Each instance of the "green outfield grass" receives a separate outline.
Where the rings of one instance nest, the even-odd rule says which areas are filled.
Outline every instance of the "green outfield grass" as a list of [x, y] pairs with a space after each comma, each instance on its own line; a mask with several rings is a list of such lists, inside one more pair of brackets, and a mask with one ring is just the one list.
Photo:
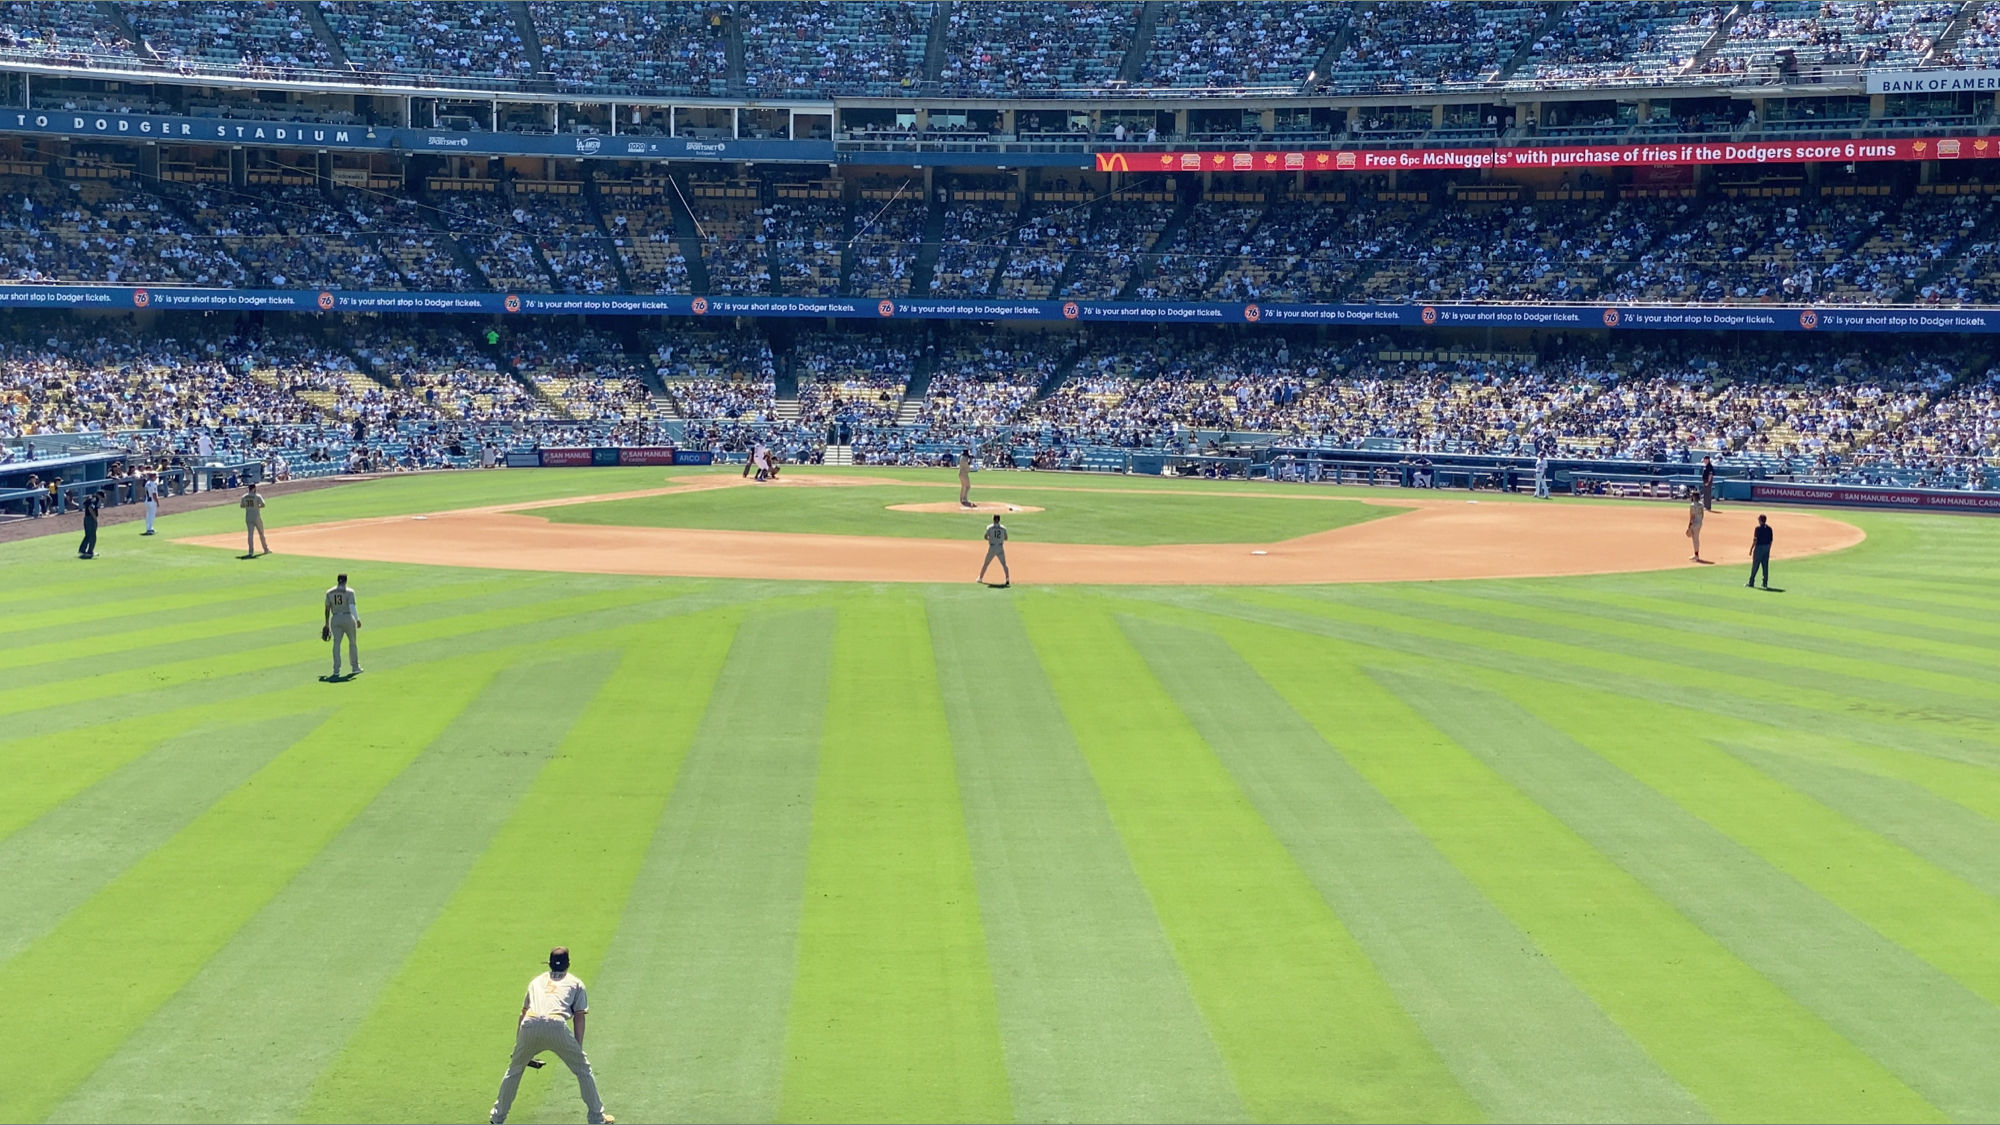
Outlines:
[[[355, 563], [366, 675], [328, 685], [318, 599], [337, 563], [283, 555], [286, 525], [652, 488], [678, 470], [573, 470], [392, 479], [272, 500], [272, 556], [246, 562], [175, 538], [241, 527], [233, 509], [167, 516], [156, 539], [107, 526], [98, 561], [75, 561], [68, 536], [0, 544], [0, 990], [21, 1009], [0, 1034], [0, 1121], [481, 1121], [504, 1066], [522, 988], [551, 944], [569, 944], [593, 997], [588, 1044], [609, 1109], [622, 1120], [1992, 1120], [2000, 1102], [2000, 520], [1849, 513], [1870, 537], [1857, 549], [1777, 567], [1778, 594], [1744, 590], [1740, 564], [1593, 578], [1251, 589], [854, 585], [632, 578]], [[1213, 485], [1186, 501], [1158, 482], [1019, 474], [980, 487], [1134, 533], [1168, 509], [1214, 538], [1254, 541], [1294, 518], [1329, 527], [1360, 505], [1234, 497], [1281, 486]], [[842, 508], [876, 490], [790, 489], [801, 531], [949, 520]], [[558, 1062], [527, 1076], [514, 1121], [581, 1121], [573, 1082]]]
[[[1179, 491], [1087, 489], [1074, 480], [1046, 484], [1051, 478], [1021, 474], [983, 474], [974, 493], [975, 499], [1043, 508], [1006, 515], [1005, 522], [1022, 540], [1119, 545], [1234, 542], [1273, 543], [1394, 514], [1398, 510], [1300, 491], [1291, 496], [1205, 494], [1192, 488]], [[978, 539], [990, 517], [976, 513], [924, 513], [891, 510], [893, 505], [956, 503], [955, 481], [941, 487], [880, 486], [819, 490], [802, 500], [803, 489], [779, 487], [743, 487], [589, 503], [536, 510], [537, 516], [566, 523], [872, 536]]]

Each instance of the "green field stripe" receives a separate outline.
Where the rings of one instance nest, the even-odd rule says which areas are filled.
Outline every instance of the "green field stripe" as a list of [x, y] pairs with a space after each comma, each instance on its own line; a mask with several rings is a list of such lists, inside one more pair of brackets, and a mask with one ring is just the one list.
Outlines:
[[[749, 583], [710, 584], [682, 594], [678, 583], [654, 590], [654, 600], [628, 600], [622, 605], [567, 615], [538, 605], [532, 621], [508, 623], [496, 617], [464, 630], [428, 629], [421, 638], [403, 634], [403, 643], [388, 644], [389, 629], [380, 621], [364, 633], [362, 646], [371, 674], [521, 643], [527, 637], [550, 652], [583, 647], [617, 647], [621, 635], [647, 623], [750, 600], [770, 600], [774, 596]], [[28, 711], [6, 718], [7, 728], [28, 736], [44, 737], [110, 720], [153, 713], [168, 713], [194, 702], [220, 707], [231, 701], [284, 690], [343, 691], [347, 686], [330, 688], [314, 683], [327, 668], [328, 648], [313, 633], [284, 651], [285, 658], [237, 672], [160, 687], [147, 686]], [[126, 678], [147, 685], [156, 683], [141, 672]]]
[[[521, 653], [492, 683], [211, 958], [172, 1002], [154, 1014], [54, 1114], [61, 1120], [285, 1120], [297, 1117], [315, 1077], [332, 1061], [350, 1030], [364, 1023], [370, 1004], [398, 981], [387, 970], [401, 961], [543, 763], [555, 750], [611, 664], [605, 653], [549, 661], [543, 654]], [[431, 1019], [446, 1006], [439, 998], [390, 993]], [[193, 1069], [177, 1053], [198, 1041], [209, 1058]], [[505, 702], [532, 695], [541, 702], [530, 712], [510, 710]], [[302, 959], [297, 935], [314, 934], [318, 949]], [[417, 1106], [391, 1101], [395, 1115], [410, 1119]]]
[[501, 664], [499, 656], [483, 653], [440, 667], [407, 670], [392, 689], [359, 687], [342, 711], [281, 754], [71, 914], [55, 930], [0, 968], [0, 988], [41, 996], [51, 981], [62, 979], [62, 1036], [51, 1039], [38, 1021], [18, 1021], [14, 1032], [0, 1033], [0, 1055], [38, 1060], [0, 1084], [0, 1120], [42, 1119], [138, 1027], [173, 996], [430, 741], [438, 736], [481, 691]]
[[[513, 643], [521, 630], [561, 619], [570, 622], [592, 613], [611, 613], [605, 623], [616, 622], [623, 612], [660, 597], [656, 588], [634, 586], [439, 617], [405, 624], [377, 617], [372, 628], [366, 615], [360, 641], [365, 662], [392, 666], [403, 650], [424, 642], [449, 641], [461, 646]], [[235, 674], [267, 672], [275, 665], [328, 665], [328, 649], [318, 641], [316, 617], [301, 625], [299, 641], [214, 653], [150, 666], [144, 680], [157, 691]], [[132, 686], [133, 675], [123, 670], [73, 678], [60, 684], [0, 690], [0, 716], [127, 694]]]
[[1873, 781], [1909, 783], [1989, 822], [2000, 823], [2000, 774], [1990, 767], [1903, 753], [1851, 740], [1829, 739], [1796, 740], [1781, 728], [1753, 728], [1748, 726], [1715, 735], [1717, 744], [1741, 758], [1746, 751], [1860, 774]]
[[[508, 1018], [518, 1010], [518, 993], [548, 949], [560, 943], [576, 950], [578, 976], [594, 981], [633, 882], [719, 671], [740, 614], [728, 611], [689, 618], [640, 637], [564, 739], [560, 755], [550, 761], [401, 968], [334, 1066], [319, 1079], [304, 1118], [333, 1121], [354, 1116], [448, 1121], [467, 1116], [490, 1103], [509, 1047]], [[586, 1037], [592, 1045], [616, 1039], [634, 998], [600, 994]], [[542, 871], [561, 874], [563, 908], [557, 915], [520, 908], [523, 887]], [[480, 997], [491, 1017], [439, 1026], [432, 1014]], [[551, 1089], [573, 1113], [577, 1089], [560, 1067]], [[616, 1089], [618, 1075], [606, 1071], [604, 1080]], [[558, 684], [534, 689], [546, 697]]]
[[[1356, 938], [1462, 1084], [1495, 1120], [1704, 1120], [1701, 1104], [1668, 1076], [1471, 883], [1257, 674], [1213, 633], [1128, 617], [1123, 626], [1152, 669]], [[1377, 728], [1371, 736], [1419, 746], [1430, 732], [1415, 724], [1405, 729]]]
[[[116, 658], [126, 661], [157, 662], [173, 645], [230, 638], [233, 644], [243, 644], [243, 636], [278, 625], [296, 631], [315, 622], [319, 594], [311, 589], [289, 588], [255, 597], [245, 597], [220, 605], [137, 615], [88, 625], [53, 628], [17, 638], [0, 652], [0, 668], [28, 669], [65, 660]], [[519, 602], [538, 594], [553, 594], [558, 583], [536, 583], [511, 576], [481, 583], [427, 581], [387, 589], [379, 596], [367, 591], [366, 615], [401, 620], [418, 614], [441, 617], [444, 607], [460, 605], [470, 600], [504, 597]]]
[[1565, 638], [1617, 656], [1643, 655], [1706, 671], [1719, 678], [1756, 680], [1852, 698], [1874, 697], [1907, 705], [1947, 706], [1983, 719], [2000, 736], [2000, 682], [1990, 674], [1974, 677], [1913, 668], [1871, 657], [1851, 641], [1842, 654], [1812, 651], [1798, 646], [1768, 643], [1757, 632], [1739, 630], [1732, 636], [1709, 635], [1676, 625], [1666, 630], [1612, 619], [1599, 611], [1559, 602], [1523, 606], [1498, 598], [1421, 587], [1398, 591], [1405, 612], [1425, 612], [1453, 622], [1490, 622], [1495, 631], [1536, 639]]
[[1017, 600], [1036, 651], [1243, 1098], [1254, 1116], [1264, 1120], [1466, 1120], [1479, 1112], [1359, 947], [1099, 605], [1083, 595], [1039, 593]]
[[66, 914], [173, 835], [224, 794], [237, 787], [268, 760], [303, 737], [327, 716], [324, 711], [200, 728], [165, 741], [0, 842], [0, 885], [6, 888], [8, 907], [0, 916], [0, 964], [53, 928]]
[[1834, 622], [1826, 619], [1790, 620], [1755, 612], [1754, 607], [1730, 608], [1680, 599], [1538, 585], [1484, 591], [1523, 607], [1587, 613], [1596, 618], [1651, 630], [1652, 635], [1696, 632], [1704, 636], [1737, 639], [1756, 637], [1767, 643], [1781, 641], [1786, 652], [1800, 651], [1892, 663], [1900, 669], [1982, 679], [2000, 688], [1992, 676], [1992, 663], [1999, 645], [1982, 647], [1944, 641], [1926, 629], [1895, 632], [1866, 627], [1850, 618]]
[[1847, 767], [1792, 754], [1768, 751], [1725, 736], [1714, 739], [1718, 746], [1770, 777], [1898, 844], [1990, 896], [2000, 897], [2000, 869], [1991, 860], [2000, 853], [2000, 823], [1959, 801], [1893, 775]]
[[1774, 722], [1828, 737], [1861, 737], [1885, 746], [1957, 760], [1996, 761], [2000, 735], [1974, 742], [1975, 729], [1963, 723], [1949, 735], [1909, 722], [1904, 709], [1813, 689], [1717, 675], [1708, 669], [1629, 653], [1610, 653], [1583, 645], [1539, 639], [1428, 616], [1364, 591], [1352, 596], [1370, 599], [1369, 605], [1349, 604], [1324, 597], [1232, 589], [1209, 599], [1205, 607], [1225, 615], [1426, 658], [1498, 670], [1517, 670], [1557, 684], [1585, 680], [1618, 692], [1753, 722]]
[[947, 726], [922, 602], [903, 594], [871, 598], [849, 597], [840, 603], [821, 744], [789, 1022], [780, 1117], [801, 1121], [998, 1121], [1012, 1117], [995, 1001]]
[[[592, 983], [593, 1027], [588, 1041], [612, 1113], [634, 1121], [768, 1121], [777, 1117], [817, 760], [834, 626], [832, 611], [819, 608], [747, 615], [735, 638], [626, 903], [616, 933]], [[546, 1097], [573, 1113], [573, 1090], [562, 1090], [559, 1072]], [[497, 1084], [504, 1040], [481, 1076]]]
[[1232, 1082], [1021, 624], [1009, 600], [951, 592], [929, 595], [928, 614], [975, 872], [1015, 1112], [1023, 1121], [1238, 1121], [1247, 1116]]
[[1938, 1120], [1943, 1115], [1804, 1007], [1545, 809], [1363, 672], [1360, 661], [1395, 662], [1394, 655], [1237, 624], [1218, 629], [1236, 651], [1374, 787], [1667, 1072], [1720, 1120]]
[[[1523, 707], [1554, 731], [1560, 731], [1708, 823], [1994, 1004], [2000, 1002], [2000, 969], [1991, 956], [1992, 935], [2000, 932], [2000, 900], [1844, 817], [1711, 744], [1713, 726], [1670, 708], [1577, 686], [1563, 695], [1561, 708], [1552, 708], [1545, 695], [1527, 690]], [[2000, 1112], [2000, 1097], [1985, 1112]], [[1660, 753], [1663, 742], [1674, 747], [1671, 754]]]
[[[1504, 677], [1480, 677], [1475, 681], [1404, 672], [1387, 674], [1391, 689], [1703, 928], [1935, 1105], [1961, 1120], [1989, 1120], [2000, 1106], [2000, 1070], [1981, 1064], [2000, 1050], [2000, 1010], [1881, 933], [1879, 910], [1856, 919], [1853, 894], [1826, 898], [1829, 883], [1854, 882], [1846, 870], [1876, 862], [1882, 845], [1704, 743], [1659, 708], [1575, 686], [1562, 695], [1576, 719], [1553, 727], [1538, 713], [1548, 694], [1537, 685], [1512, 684], [1514, 696], [1486, 688]], [[1905, 853], [1900, 873], [1921, 888], [1938, 885]], [[1590, 745], [1573, 741], [1574, 728], [1586, 727]], [[1814, 879], [1820, 870], [1844, 873]]]
[[159, 713], [92, 723], [59, 732], [0, 740], [0, 775], [8, 781], [8, 799], [0, 802], [0, 841], [169, 739], [180, 738], [195, 727], [265, 719], [305, 712], [329, 701], [298, 690], [218, 705], [187, 706]]

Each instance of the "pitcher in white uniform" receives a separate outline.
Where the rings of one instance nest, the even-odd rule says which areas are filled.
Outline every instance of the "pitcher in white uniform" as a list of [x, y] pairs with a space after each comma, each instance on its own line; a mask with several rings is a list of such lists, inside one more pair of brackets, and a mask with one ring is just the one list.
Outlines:
[[[613, 1123], [616, 1119], [605, 1113], [588, 1059], [582, 1048], [588, 1005], [584, 982], [568, 973], [570, 955], [566, 947], [557, 947], [549, 952], [549, 972], [537, 976], [529, 984], [518, 1023], [515, 1048], [489, 1117], [490, 1125], [503, 1125], [514, 1101], [523, 1071], [543, 1051], [555, 1053], [575, 1074], [590, 1123]], [[567, 1021], [574, 1021], [574, 1033]]]
[[338, 574], [336, 585], [325, 592], [324, 600], [323, 639], [332, 642], [333, 678], [338, 679], [341, 675], [340, 647], [343, 636], [347, 642], [349, 661], [355, 675], [363, 671], [358, 659], [357, 632], [360, 626], [356, 596], [354, 590], [348, 586], [348, 574]]

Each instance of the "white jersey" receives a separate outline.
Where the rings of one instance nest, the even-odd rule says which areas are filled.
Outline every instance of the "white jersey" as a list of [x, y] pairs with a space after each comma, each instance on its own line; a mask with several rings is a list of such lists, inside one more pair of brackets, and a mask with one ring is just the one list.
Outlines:
[[1697, 530], [1701, 528], [1704, 518], [1704, 507], [1697, 497], [1690, 505], [1690, 527]]
[[336, 623], [354, 623], [358, 618], [358, 609], [354, 590], [350, 587], [337, 586], [327, 590], [325, 596], [325, 606], [328, 612], [330, 621]]
[[988, 543], [997, 547], [1007, 542], [1009, 532], [1004, 526], [996, 523], [991, 525], [986, 529], [984, 537]]
[[524, 1001], [526, 1012], [525, 1019], [568, 1019], [588, 1012], [587, 993], [584, 984], [580, 979], [567, 973], [561, 974], [543, 973], [530, 982]]
[[159, 481], [152, 479], [145, 480], [145, 499], [150, 502], [157, 501], [159, 494]]
[[265, 502], [262, 496], [256, 493], [246, 493], [239, 502], [240, 506], [244, 511], [246, 522], [253, 523], [261, 521], [261, 511], [265, 506]]

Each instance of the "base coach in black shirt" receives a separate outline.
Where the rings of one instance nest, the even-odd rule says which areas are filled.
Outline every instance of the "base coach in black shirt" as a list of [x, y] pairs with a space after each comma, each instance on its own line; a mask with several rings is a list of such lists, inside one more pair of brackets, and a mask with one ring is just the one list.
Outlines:
[[1753, 562], [1750, 578], [1745, 587], [1756, 586], [1761, 570], [1763, 588], [1769, 589], [1769, 565], [1773, 539], [1773, 530], [1768, 524], [1766, 516], [1759, 514], [1758, 525], [1754, 531], [1750, 552]]

